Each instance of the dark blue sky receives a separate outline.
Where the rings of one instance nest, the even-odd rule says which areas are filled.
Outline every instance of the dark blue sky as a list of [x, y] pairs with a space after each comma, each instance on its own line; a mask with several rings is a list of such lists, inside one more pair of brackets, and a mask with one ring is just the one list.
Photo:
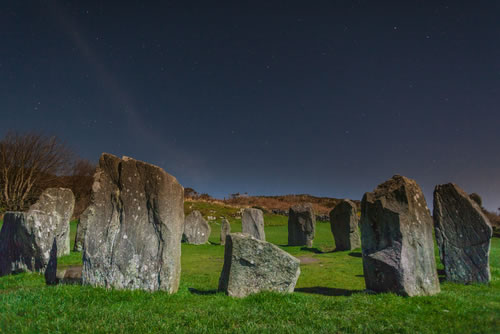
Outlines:
[[137, 1], [50, 1], [4, 1], [0, 8], [0, 135], [11, 129], [22, 131], [35, 129], [60, 136], [83, 157], [96, 161], [102, 152], [125, 155], [157, 164], [178, 178], [183, 185], [220, 197], [236, 192], [255, 194], [309, 193], [315, 195], [360, 199], [365, 192], [397, 173], [413, 178], [423, 187], [428, 202], [432, 202], [432, 190], [437, 183], [456, 182], [467, 191], [480, 193], [488, 209], [500, 207], [500, 5], [499, 1], [289, 1], [165, 1], [142, 5]]

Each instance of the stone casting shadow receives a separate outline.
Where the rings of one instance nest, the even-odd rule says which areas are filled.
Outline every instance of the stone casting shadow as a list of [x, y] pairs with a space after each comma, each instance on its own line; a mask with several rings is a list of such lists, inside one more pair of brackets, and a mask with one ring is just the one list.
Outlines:
[[328, 296], [350, 296], [357, 293], [361, 293], [365, 291], [363, 290], [353, 290], [334, 288], [325, 287], [321, 287], [315, 286], [316, 287], [297, 288], [293, 291], [298, 292], [300, 292], [312, 294], [318, 294]]
[[437, 271], [439, 282], [442, 283], [445, 281], [446, 281], [446, 274], [444, 269], [438, 269]]
[[306, 251], [311, 252], [317, 254], [322, 254], [325, 252], [323, 252], [319, 249], [318, 248], [314, 248], [302, 247], [301, 249], [302, 251]]
[[201, 290], [193, 288], [188, 288], [188, 289], [192, 294], [201, 295], [213, 295], [217, 293], [219, 291], [215, 290]]
[[362, 253], [360, 252], [352, 252], [348, 254], [349, 256], [361, 258], [362, 257]]

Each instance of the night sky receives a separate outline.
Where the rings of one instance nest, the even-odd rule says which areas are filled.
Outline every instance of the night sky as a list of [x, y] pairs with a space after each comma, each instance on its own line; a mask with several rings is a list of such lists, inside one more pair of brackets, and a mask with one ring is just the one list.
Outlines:
[[135, 1], [2, 1], [0, 8], [0, 136], [10, 129], [21, 131], [37, 130], [60, 137], [82, 157], [96, 162], [102, 152], [129, 156], [161, 166], [184, 185], [220, 198], [236, 192], [260, 195], [297, 193], [357, 199], [396, 173], [415, 179], [422, 187], [430, 206], [434, 185], [453, 181], [469, 192], [478, 192], [489, 210], [500, 207], [500, 1], [216, 1], [161, 1], [144, 4]]

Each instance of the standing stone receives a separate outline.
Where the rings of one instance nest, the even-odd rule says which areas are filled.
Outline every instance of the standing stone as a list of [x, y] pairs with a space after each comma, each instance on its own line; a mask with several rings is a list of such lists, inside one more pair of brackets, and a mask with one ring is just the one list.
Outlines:
[[229, 222], [227, 219], [223, 219], [221, 224], [220, 239], [220, 243], [221, 245], [225, 245], [225, 242], [227, 235], [231, 233], [231, 227]]
[[44, 273], [47, 283], [56, 283], [57, 257], [69, 253], [69, 220], [72, 214], [74, 205], [74, 197], [71, 190], [62, 188], [49, 188], [44, 191], [36, 203], [31, 206], [27, 212], [7, 212], [4, 217], [4, 221], [0, 235], [0, 276], [27, 271]]
[[288, 230], [288, 245], [295, 246], [300, 246], [304, 245], [308, 247], [312, 247], [315, 234], [316, 217], [314, 211], [312, 204], [308, 203], [300, 204], [294, 206], [289, 209]]
[[210, 235], [211, 231], [210, 225], [205, 220], [200, 212], [194, 209], [185, 219], [184, 226], [183, 241], [189, 244], [201, 245], [207, 243]]
[[[47, 188], [40, 196], [37, 202], [30, 207], [29, 212], [36, 216], [37, 219], [40, 220], [42, 225], [51, 225], [56, 227], [57, 257], [70, 254], [70, 220], [74, 211], [75, 199], [73, 193], [70, 189], [64, 188]], [[42, 221], [47, 220], [47, 222]]]
[[25, 212], [7, 212], [4, 216], [3, 225], [0, 234], [0, 276], [24, 272], [37, 272], [45, 274], [46, 282], [50, 284], [56, 283], [57, 259], [57, 248], [56, 227], [49, 225], [41, 225], [42, 222], [47, 224], [48, 220], [40, 221], [33, 214]]
[[284, 293], [293, 292], [296, 283], [300, 274], [300, 261], [271, 243], [259, 240], [247, 234], [239, 233], [230, 233], [226, 240], [223, 269], [219, 281], [219, 291], [222, 291], [231, 296], [238, 297], [244, 297], [250, 294], [262, 291], [272, 291]]
[[183, 188], [175, 178], [156, 166], [126, 157], [120, 158], [104, 153], [100, 159], [98, 168], [94, 176], [91, 203], [87, 211], [87, 228], [84, 239], [82, 284], [121, 289], [141, 289], [149, 291], [163, 290], [173, 294], [178, 289], [181, 269], [180, 258], [184, 220], [183, 201]]
[[489, 264], [489, 257], [492, 228], [487, 217], [482, 212], [480, 206], [455, 184], [450, 183], [436, 186], [434, 193], [434, 208], [433, 213], [435, 232], [441, 260], [444, 265], [447, 280], [462, 283], [488, 283], [491, 279]]
[[85, 234], [86, 233], [87, 221], [87, 217], [88, 207], [82, 214], [79, 219], [78, 221], [73, 251], [80, 252], [83, 250]]
[[416, 181], [397, 175], [381, 184], [372, 192], [364, 195], [361, 205], [362, 215], [360, 221], [362, 245], [364, 276], [367, 289], [379, 292], [393, 292], [404, 296], [431, 295], [440, 291], [434, 254], [434, 247], [432, 231], [433, 223], [422, 192]]
[[352, 250], [360, 247], [361, 243], [359, 229], [359, 217], [358, 219], [356, 204], [348, 199], [344, 199], [330, 212], [330, 218], [331, 230], [335, 240], [336, 249], [337, 251]]
[[242, 219], [242, 232], [250, 235], [260, 240], [265, 241], [264, 220], [262, 211], [258, 209], [252, 208], [247, 208], [243, 210]]

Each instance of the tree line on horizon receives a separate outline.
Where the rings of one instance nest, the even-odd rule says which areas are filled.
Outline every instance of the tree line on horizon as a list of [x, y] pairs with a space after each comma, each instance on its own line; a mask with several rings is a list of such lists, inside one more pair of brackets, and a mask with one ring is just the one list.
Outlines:
[[[0, 215], [7, 211], [25, 211], [34, 203], [45, 189], [53, 187], [62, 187], [71, 189], [75, 197], [75, 204], [74, 217], [79, 217], [90, 203], [94, 173], [96, 169], [96, 165], [88, 160], [81, 158], [61, 140], [55, 136], [51, 136], [36, 132], [21, 133], [14, 131], [9, 131], [0, 141]], [[228, 204], [241, 205], [285, 206], [291, 203], [307, 201], [312, 203], [320, 209], [335, 207], [337, 199], [317, 197], [308, 195], [262, 196], [250, 196], [243, 194], [237, 193], [222, 201]], [[498, 232], [500, 225], [500, 215], [489, 211], [482, 207], [481, 197], [474, 193], [470, 196], [480, 205]], [[209, 194], [196, 192], [193, 188], [185, 187], [185, 198], [196, 200], [214, 200]]]
[[53, 187], [62, 187], [71, 189], [75, 197], [75, 207], [74, 216], [79, 216], [88, 205], [90, 200], [93, 177], [96, 167], [92, 162], [78, 157], [65, 143], [55, 136], [51, 136], [36, 132], [19, 133], [15, 131], [9, 131], [0, 141], [0, 214], [9, 211], [25, 211], [34, 203], [45, 189]]

